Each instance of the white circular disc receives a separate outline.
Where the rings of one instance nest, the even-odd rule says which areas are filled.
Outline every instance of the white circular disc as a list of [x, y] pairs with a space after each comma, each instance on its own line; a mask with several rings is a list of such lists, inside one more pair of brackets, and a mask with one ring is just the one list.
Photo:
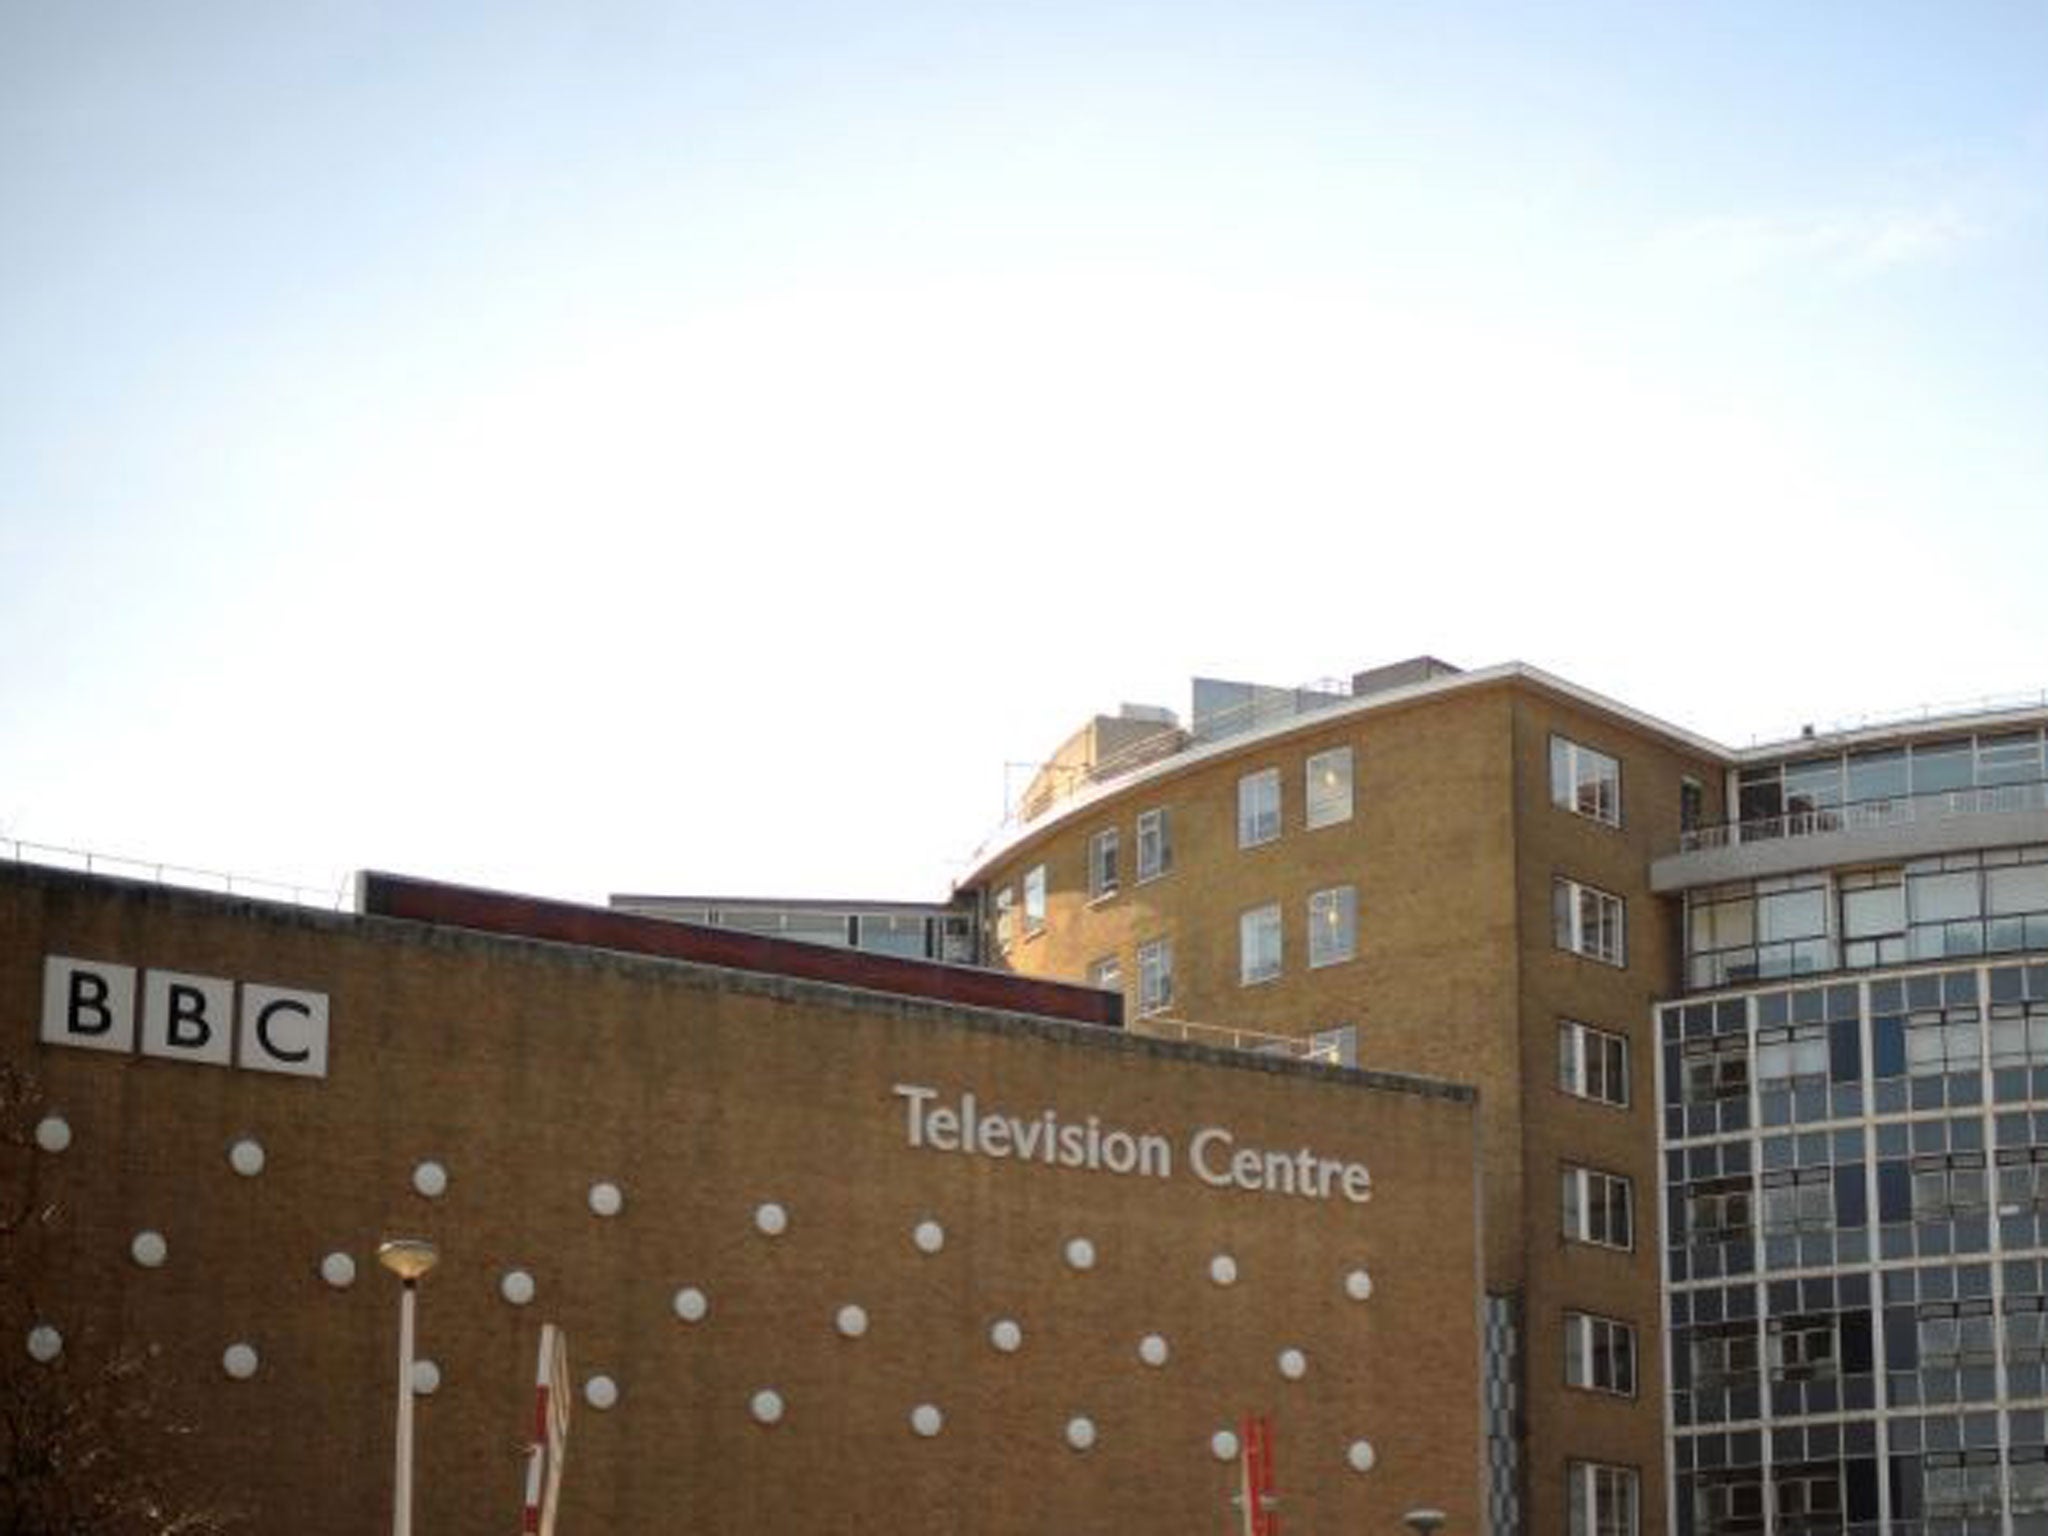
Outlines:
[[781, 1235], [787, 1229], [788, 1215], [784, 1207], [776, 1202], [766, 1202], [757, 1207], [754, 1218], [757, 1229], [764, 1235], [772, 1237]]
[[438, 1363], [431, 1359], [416, 1359], [412, 1368], [412, 1390], [416, 1396], [428, 1396], [436, 1392], [441, 1385], [442, 1375]]
[[1085, 1237], [1076, 1237], [1069, 1240], [1065, 1246], [1065, 1259], [1068, 1266], [1077, 1271], [1086, 1271], [1092, 1269], [1096, 1261], [1096, 1250], [1091, 1240]]
[[230, 1378], [237, 1380], [247, 1380], [255, 1375], [259, 1364], [258, 1352], [253, 1346], [245, 1342], [238, 1342], [229, 1346], [224, 1352], [222, 1359], [223, 1369]]
[[1170, 1353], [1168, 1343], [1163, 1336], [1156, 1334], [1148, 1334], [1141, 1339], [1138, 1346], [1139, 1357], [1147, 1366], [1158, 1367], [1162, 1366], [1167, 1362]]
[[161, 1233], [153, 1230], [144, 1230], [137, 1234], [131, 1244], [131, 1255], [135, 1263], [146, 1268], [160, 1268], [167, 1260], [167, 1243]]
[[345, 1252], [336, 1250], [326, 1255], [320, 1263], [320, 1273], [323, 1280], [335, 1289], [345, 1289], [353, 1283], [356, 1275], [356, 1267], [353, 1258]]
[[444, 1166], [437, 1161], [427, 1160], [418, 1164], [414, 1170], [412, 1182], [416, 1191], [426, 1198], [437, 1199], [445, 1193], [448, 1183], [448, 1175]]
[[1014, 1353], [1021, 1347], [1022, 1333], [1020, 1325], [1013, 1320], [1004, 1318], [991, 1325], [989, 1336], [992, 1346], [1002, 1353]]
[[37, 1144], [43, 1151], [54, 1154], [61, 1153], [68, 1148], [72, 1140], [72, 1131], [67, 1121], [59, 1115], [51, 1115], [44, 1118], [38, 1123], [35, 1133]]
[[261, 1143], [254, 1139], [245, 1137], [236, 1141], [231, 1147], [228, 1154], [230, 1165], [236, 1173], [244, 1177], [255, 1177], [263, 1171], [266, 1163], [266, 1155]]
[[673, 1309], [678, 1318], [690, 1324], [700, 1321], [708, 1314], [708, 1300], [704, 1292], [694, 1287], [682, 1287], [675, 1292], [672, 1303]]
[[536, 1290], [535, 1281], [529, 1272], [516, 1268], [506, 1272], [502, 1277], [499, 1288], [502, 1298], [511, 1305], [524, 1307], [533, 1300]]
[[1213, 1283], [1219, 1286], [1228, 1286], [1234, 1284], [1238, 1277], [1238, 1267], [1234, 1257], [1226, 1253], [1214, 1255], [1209, 1266], [1209, 1276]]
[[1280, 1352], [1277, 1358], [1277, 1364], [1280, 1374], [1288, 1380], [1300, 1380], [1306, 1373], [1308, 1364], [1306, 1355], [1299, 1348], [1289, 1348]]
[[1376, 1452], [1370, 1441], [1361, 1439], [1351, 1443], [1346, 1452], [1346, 1461], [1353, 1471], [1363, 1473], [1371, 1471], [1376, 1464]]
[[868, 1329], [869, 1321], [866, 1311], [858, 1304], [847, 1304], [838, 1309], [835, 1319], [836, 1330], [843, 1336], [850, 1339], [862, 1337]]
[[623, 1205], [623, 1193], [616, 1184], [604, 1180], [592, 1185], [588, 1194], [588, 1204], [592, 1212], [601, 1217], [611, 1217], [619, 1213]]
[[782, 1419], [784, 1412], [784, 1403], [780, 1394], [774, 1390], [764, 1388], [753, 1394], [748, 1408], [754, 1420], [764, 1425], [774, 1425]]
[[1093, 1421], [1085, 1416], [1075, 1416], [1069, 1420], [1065, 1428], [1065, 1437], [1069, 1446], [1076, 1451], [1086, 1452], [1096, 1444], [1097, 1432]]
[[61, 1332], [54, 1326], [47, 1324], [38, 1324], [30, 1329], [26, 1337], [26, 1346], [29, 1356], [38, 1363], [47, 1364], [55, 1360], [62, 1353], [63, 1341]]
[[1235, 1432], [1223, 1428], [1213, 1434], [1209, 1442], [1210, 1454], [1218, 1461], [1227, 1462], [1236, 1458], [1239, 1453], [1239, 1442]]
[[918, 1223], [913, 1232], [913, 1240], [917, 1248], [922, 1252], [929, 1255], [938, 1253], [944, 1247], [945, 1235], [942, 1225], [935, 1220], [928, 1219]]
[[1364, 1301], [1372, 1296], [1374, 1288], [1373, 1279], [1367, 1270], [1361, 1268], [1350, 1271], [1346, 1276], [1345, 1285], [1346, 1294], [1355, 1301]]
[[611, 1376], [603, 1374], [594, 1374], [586, 1380], [584, 1391], [585, 1400], [592, 1407], [601, 1411], [610, 1409], [617, 1403], [619, 1396], [619, 1387]]
[[943, 1415], [936, 1405], [927, 1403], [917, 1405], [910, 1414], [910, 1423], [913, 1430], [919, 1436], [929, 1438], [938, 1435], [943, 1427]]

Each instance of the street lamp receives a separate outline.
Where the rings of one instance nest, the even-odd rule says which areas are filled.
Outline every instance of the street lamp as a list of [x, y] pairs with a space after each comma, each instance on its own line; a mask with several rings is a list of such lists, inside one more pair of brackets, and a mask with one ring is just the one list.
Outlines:
[[402, 1280], [399, 1352], [399, 1373], [394, 1492], [393, 1536], [410, 1536], [413, 1433], [413, 1376], [416, 1292], [418, 1280], [434, 1267], [440, 1256], [434, 1243], [421, 1238], [397, 1238], [379, 1244], [378, 1261]]
[[1445, 1523], [1447, 1517], [1442, 1510], [1434, 1508], [1416, 1508], [1403, 1515], [1404, 1523], [1418, 1536], [1433, 1536]]

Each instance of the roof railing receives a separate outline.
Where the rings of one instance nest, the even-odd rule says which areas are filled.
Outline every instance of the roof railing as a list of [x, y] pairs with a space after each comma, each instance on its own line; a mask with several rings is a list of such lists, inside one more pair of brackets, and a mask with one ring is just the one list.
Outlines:
[[345, 910], [350, 904], [350, 886], [347, 880], [332, 890], [264, 878], [0, 836], [0, 860], [143, 881], [173, 887], [242, 896], [328, 910]]
[[2036, 780], [1868, 799], [1834, 806], [1805, 808], [1777, 815], [1709, 824], [1680, 833], [1679, 853], [1717, 850], [1750, 843], [1935, 822], [1961, 816], [2048, 810], [2048, 781]]
[[1291, 1036], [1205, 1023], [1155, 1013], [1137, 1015], [1126, 1024], [1129, 1033], [1257, 1054], [1275, 1055], [1300, 1060], [1318, 1060], [1339, 1065], [1336, 1046], [1304, 1036]]

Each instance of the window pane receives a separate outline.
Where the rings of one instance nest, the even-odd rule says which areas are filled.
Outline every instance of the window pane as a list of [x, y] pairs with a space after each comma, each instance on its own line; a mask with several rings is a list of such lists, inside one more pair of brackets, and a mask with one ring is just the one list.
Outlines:
[[1904, 749], [1852, 753], [1848, 760], [1848, 800], [1857, 801], [1903, 796], [1908, 790], [1907, 758]]
[[1315, 967], [1338, 963], [1354, 958], [1356, 943], [1356, 889], [1351, 885], [1312, 894], [1309, 906], [1310, 966]]
[[1349, 746], [1313, 755], [1306, 763], [1306, 826], [1312, 829], [1348, 820], [1353, 814], [1352, 752]]
[[1911, 773], [1912, 789], [1915, 794], [1971, 788], [1974, 775], [1972, 742], [1966, 740], [1916, 745], [1911, 749]]
[[1977, 780], [1981, 786], [2032, 781], [2042, 778], [2039, 733], [2030, 732], [2008, 736], [1980, 738], [1978, 744]]
[[1825, 890], [1813, 888], [1760, 895], [1757, 899], [1759, 936], [1762, 943], [1781, 942], [1825, 934]]
[[1911, 918], [1915, 924], [1978, 917], [1979, 913], [1978, 875], [1971, 870], [1948, 873], [1909, 877], [1909, 895]]
[[2028, 913], [2048, 910], [2048, 865], [2022, 865], [1994, 868], [1987, 872], [1987, 909], [1992, 914]]

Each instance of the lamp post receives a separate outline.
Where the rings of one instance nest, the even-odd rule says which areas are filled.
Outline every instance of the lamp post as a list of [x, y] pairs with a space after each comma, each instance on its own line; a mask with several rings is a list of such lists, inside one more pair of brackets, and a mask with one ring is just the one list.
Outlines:
[[1447, 1517], [1442, 1510], [1434, 1508], [1417, 1508], [1409, 1511], [1403, 1516], [1404, 1523], [1418, 1536], [1434, 1536], [1446, 1522]]
[[418, 1280], [434, 1267], [440, 1255], [434, 1243], [420, 1238], [397, 1238], [379, 1244], [378, 1261], [402, 1281], [399, 1351], [399, 1371], [394, 1492], [393, 1536], [410, 1536], [413, 1445], [413, 1376], [416, 1294]]

